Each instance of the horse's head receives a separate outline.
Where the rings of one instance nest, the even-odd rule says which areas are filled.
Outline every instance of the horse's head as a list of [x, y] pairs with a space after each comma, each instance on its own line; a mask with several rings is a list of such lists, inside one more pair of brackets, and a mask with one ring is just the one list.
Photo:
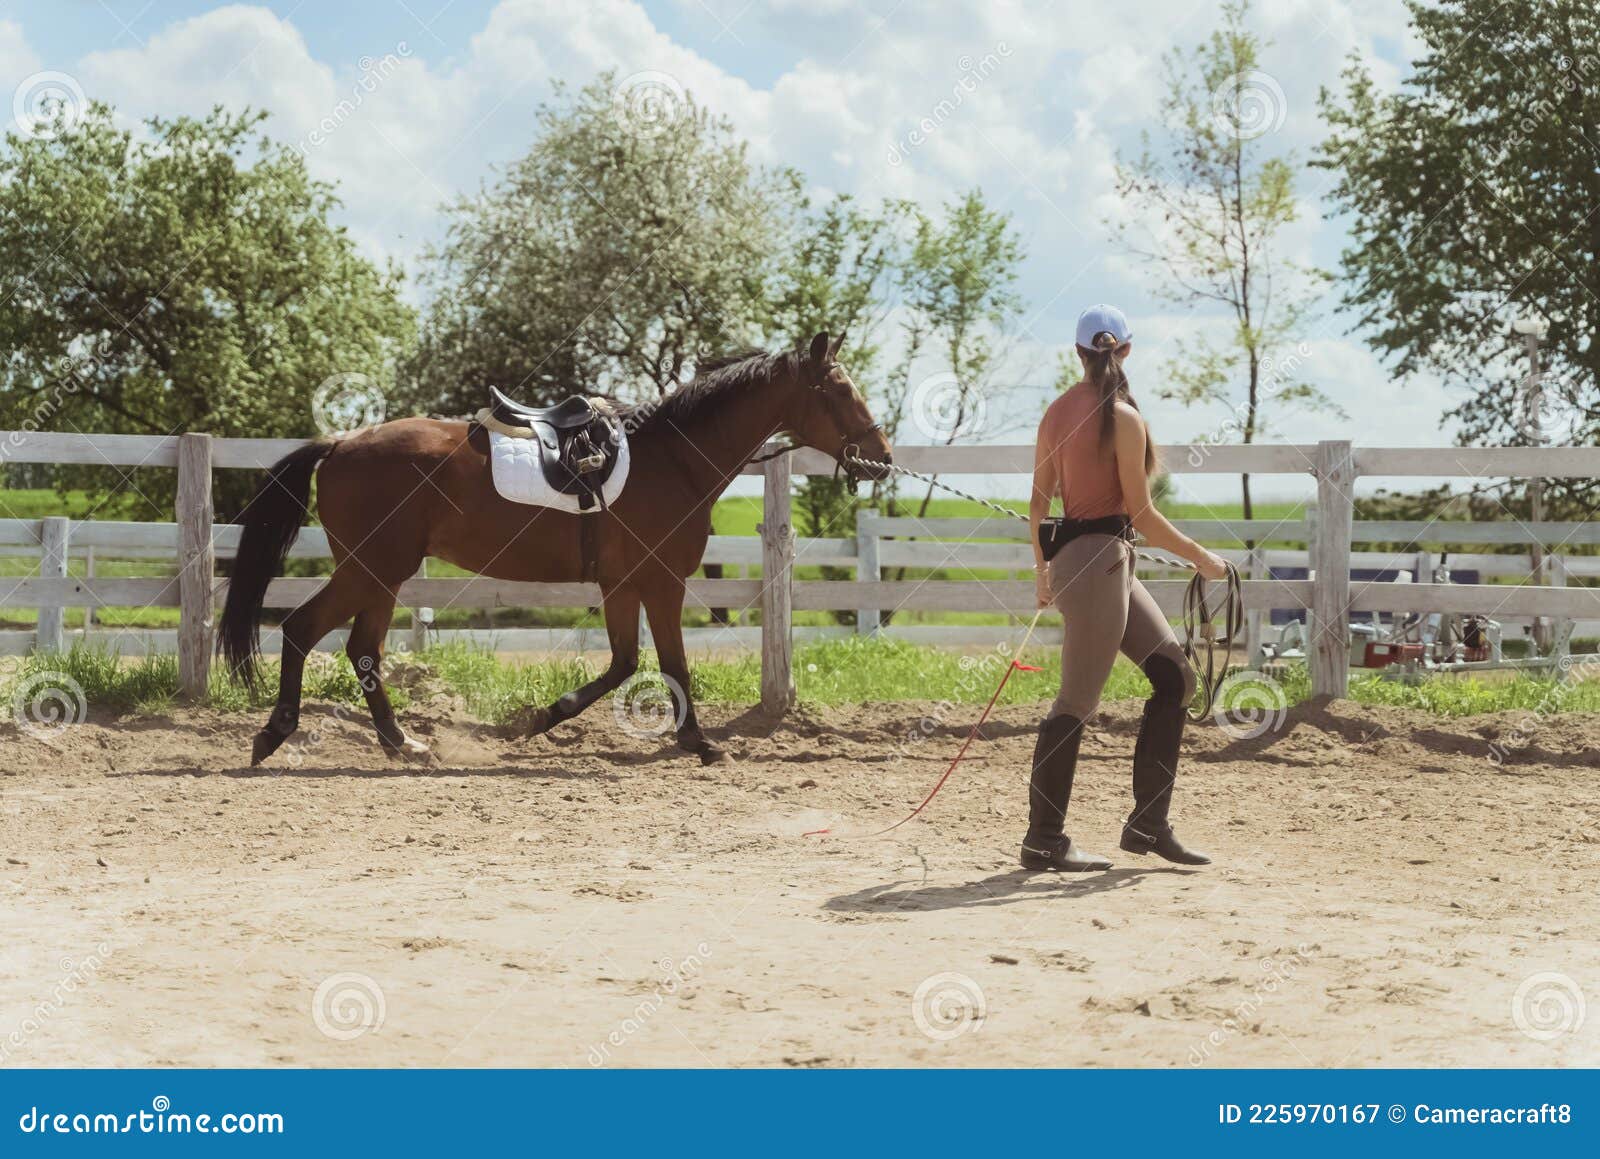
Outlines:
[[844, 366], [837, 359], [843, 336], [831, 341], [827, 331], [816, 334], [802, 358], [800, 402], [790, 422], [791, 433], [801, 443], [834, 457], [852, 484], [859, 478], [882, 479], [890, 473], [887, 466], [892, 460], [890, 445]]

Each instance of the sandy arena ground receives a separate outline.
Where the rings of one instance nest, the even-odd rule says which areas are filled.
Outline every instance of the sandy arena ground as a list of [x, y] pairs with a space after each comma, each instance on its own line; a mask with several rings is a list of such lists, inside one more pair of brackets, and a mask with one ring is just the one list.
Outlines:
[[903, 742], [927, 705], [799, 710], [776, 728], [753, 712], [707, 709], [702, 719], [739, 759], [719, 769], [623, 732], [606, 703], [550, 738], [512, 739], [442, 710], [405, 719], [436, 751], [432, 768], [386, 764], [365, 724], [307, 705], [322, 741], [256, 771], [244, 767], [255, 719], [195, 711], [167, 718], [95, 719], [43, 741], [0, 725], [0, 1065], [333, 1066], [1562, 1065], [1599, 1064], [1600, 717], [1555, 717], [1502, 769], [1485, 756], [1513, 718], [1443, 719], [1344, 704], [1292, 710], [1279, 732], [1240, 742], [1208, 726], [1193, 731], [1175, 813], [1181, 832], [1217, 861], [1195, 872], [1116, 854], [1138, 706], [1113, 705], [1085, 746], [1071, 827], [1081, 843], [1118, 861], [1113, 871], [1088, 877], [1024, 874], [1014, 868], [1037, 709], [1005, 708], [927, 815], [881, 841], [802, 836], [822, 826], [857, 833], [899, 817], [937, 777], [976, 710], [963, 707], [919, 746]]

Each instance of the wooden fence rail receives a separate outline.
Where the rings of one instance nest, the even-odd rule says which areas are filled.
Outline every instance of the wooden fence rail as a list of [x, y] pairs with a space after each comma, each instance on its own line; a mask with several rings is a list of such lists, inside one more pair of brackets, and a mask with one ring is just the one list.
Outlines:
[[[1553, 554], [1534, 580], [1551, 586], [1352, 583], [1351, 569], [1414, 569], [1417, 581], [1432, 580], [1432, 545], [1592, 546], [1600, 543], [1600, 524], [1354, 521], [1353, 487], [1360, 476], [1600, 478], [1600, 448], [1354, 448], [1346, 441], [1294, 446], [1172, 446], [1162, 456], [1174, 474], [1309, 474], [1317, 481], [1317, 506], [1302, 520], [1187, 520], [1181, 525], [1196, 538], [1254, 543], [1254, 549], [1222, 552], [1248, 569], [1243, 589], [1252, 642], [1259, 642], [1261, 614], [1274, 609], [1305, 609], [1311, 622], [1309, 659], [1315, 692], [1341, 696], [1348, 688], [1348, 626], [1351, 613], [1443, 611], [1600, 621], [1600, 589], [1570, 585], [1568, 579], [1600, 575], [1600, 558]], [[303, 443], [295, 439], [215, 439], [202, 433], [163, 437], [0, 432], [0, 452], [11, 461], [177, 469], [176, 524], [0, 519], [0, 554], [38, 554], [39, 575], [0, 579], [0, 605], [40, 608], [35, 646], [44, 651], [64, 646], [62, 608], [111, 606], [177, 607], [180, 679], [187, 695], [203, 696], [213, 648], [213, 612], [225, 589], [215, 574], [215, 561], [236, 551], [239, 528], [212, 525], [211, 476], [216, 469], [262, 469]], [[698, 607], [759, 608], [763, 704], [780, 710], [793, 701], [792, 611], [855, 609], [859, 631], [874, 631], [883, 610], [990, 611], [1025, 617], [1033, 612], [1033, 584], [1026, 580], [892, 580], [883, 569], [964, 568], [1026, 574], [1032, 564], [1023, 524], [1002, 518], [924, 520], [862, 513], [852, 538], [797, 538], [789, 504], [791, 476], [834, 473], [831, 457], [801, 449], [744, 470], [764, 478], [763, 515], [758, 538], [714, 536], [706, 562], [761, 568], [761, 579], [691, 580], [687, 600]], [[594, 606], [600, 593], [588, 584], [524, 584], [475, 578], [443, 579], [419, 575], [401, 588], [401, 603], [421, 607]], [[896, 447], [895, 460], [914, 469], [953, 475], [1029, 475], [1032, 447]], [[178, 574], [163, 579], [68, 575], [70, 559], [99, 556], [176, 560]], [[1452, 554], [1451, 564], [1490, 575], [1527, 575], [1514, 555]], [[269, 586], [267, 607], [292, 607], [309, 597], [323, 580], [290, 578]], [[1147, 585], [1163, 610], [1176, 614], [1184, 585], [1179, 578], [1152, 578]], [[796, 565], [855, 567], [855, 581], [794, 580]], [[291, 552], [293, 558], [326, 558], [326, 534], [308, 527]], [[1307, 567], [1312, 579], [1270, 579], [1269, 568]], [[1404, 543], [1405, 551], [1355, 551], [1355, 543]], [[963, 630], [928, 626], [919, 638], [958, 638]], [[535, 639], [539, 630], [513, 630], [493, 637]], [[721, 629], [728, 640], [748, 641], [750, 629]], [[1269, 548], [1270, 543], [1306, 544], [1304, 548]]]

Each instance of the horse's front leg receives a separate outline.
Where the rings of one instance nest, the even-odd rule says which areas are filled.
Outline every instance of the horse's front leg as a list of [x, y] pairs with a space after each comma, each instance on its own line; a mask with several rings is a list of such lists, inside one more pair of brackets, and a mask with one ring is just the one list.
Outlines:
[[706, 740], [699, 729], [690, 693], [690, 679], [682, 633], [682, 609], [685, 592], [683, 580], [677, 580], [645, 595], [644, 603], [659, 660], [660, 670], [673, 696], [678, 742], [681, 748], [699, 754], [703, 764], [726, 763], [729, 759], [726, 753]]
[[577, 689], [564, 694], [547, 707], [536, 710], [528, 724], [528, 735], [537, 735], [579, 714], [593, 703], [625, 682], [637, 671], [639, 659], [639, 596], [633, 589], [603, 590], [603, 610], [612, 655], [610, 665], [600, 676]]

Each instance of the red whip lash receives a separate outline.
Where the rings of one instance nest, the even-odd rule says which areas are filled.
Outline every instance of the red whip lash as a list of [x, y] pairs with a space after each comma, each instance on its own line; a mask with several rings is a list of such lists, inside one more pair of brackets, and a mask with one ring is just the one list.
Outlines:
[[[1042, 671], [1039, 667], [1022, 664], [1016, 657], [1023, 655], [1043, 609], [1035, 611], [1021, 644], [990, 699], [969, 732], [961, 747], [947, 768], [921, 802], [909, 814], [885, 828], [848, 839], [870, 839], [882, 836], [909, 822], [921, 813], [941, 790], [965, 755], [981, 727], [985, 722], [1014, 671]], [[807, 832], [801, 836], [831, 835], [831, 827]]]

